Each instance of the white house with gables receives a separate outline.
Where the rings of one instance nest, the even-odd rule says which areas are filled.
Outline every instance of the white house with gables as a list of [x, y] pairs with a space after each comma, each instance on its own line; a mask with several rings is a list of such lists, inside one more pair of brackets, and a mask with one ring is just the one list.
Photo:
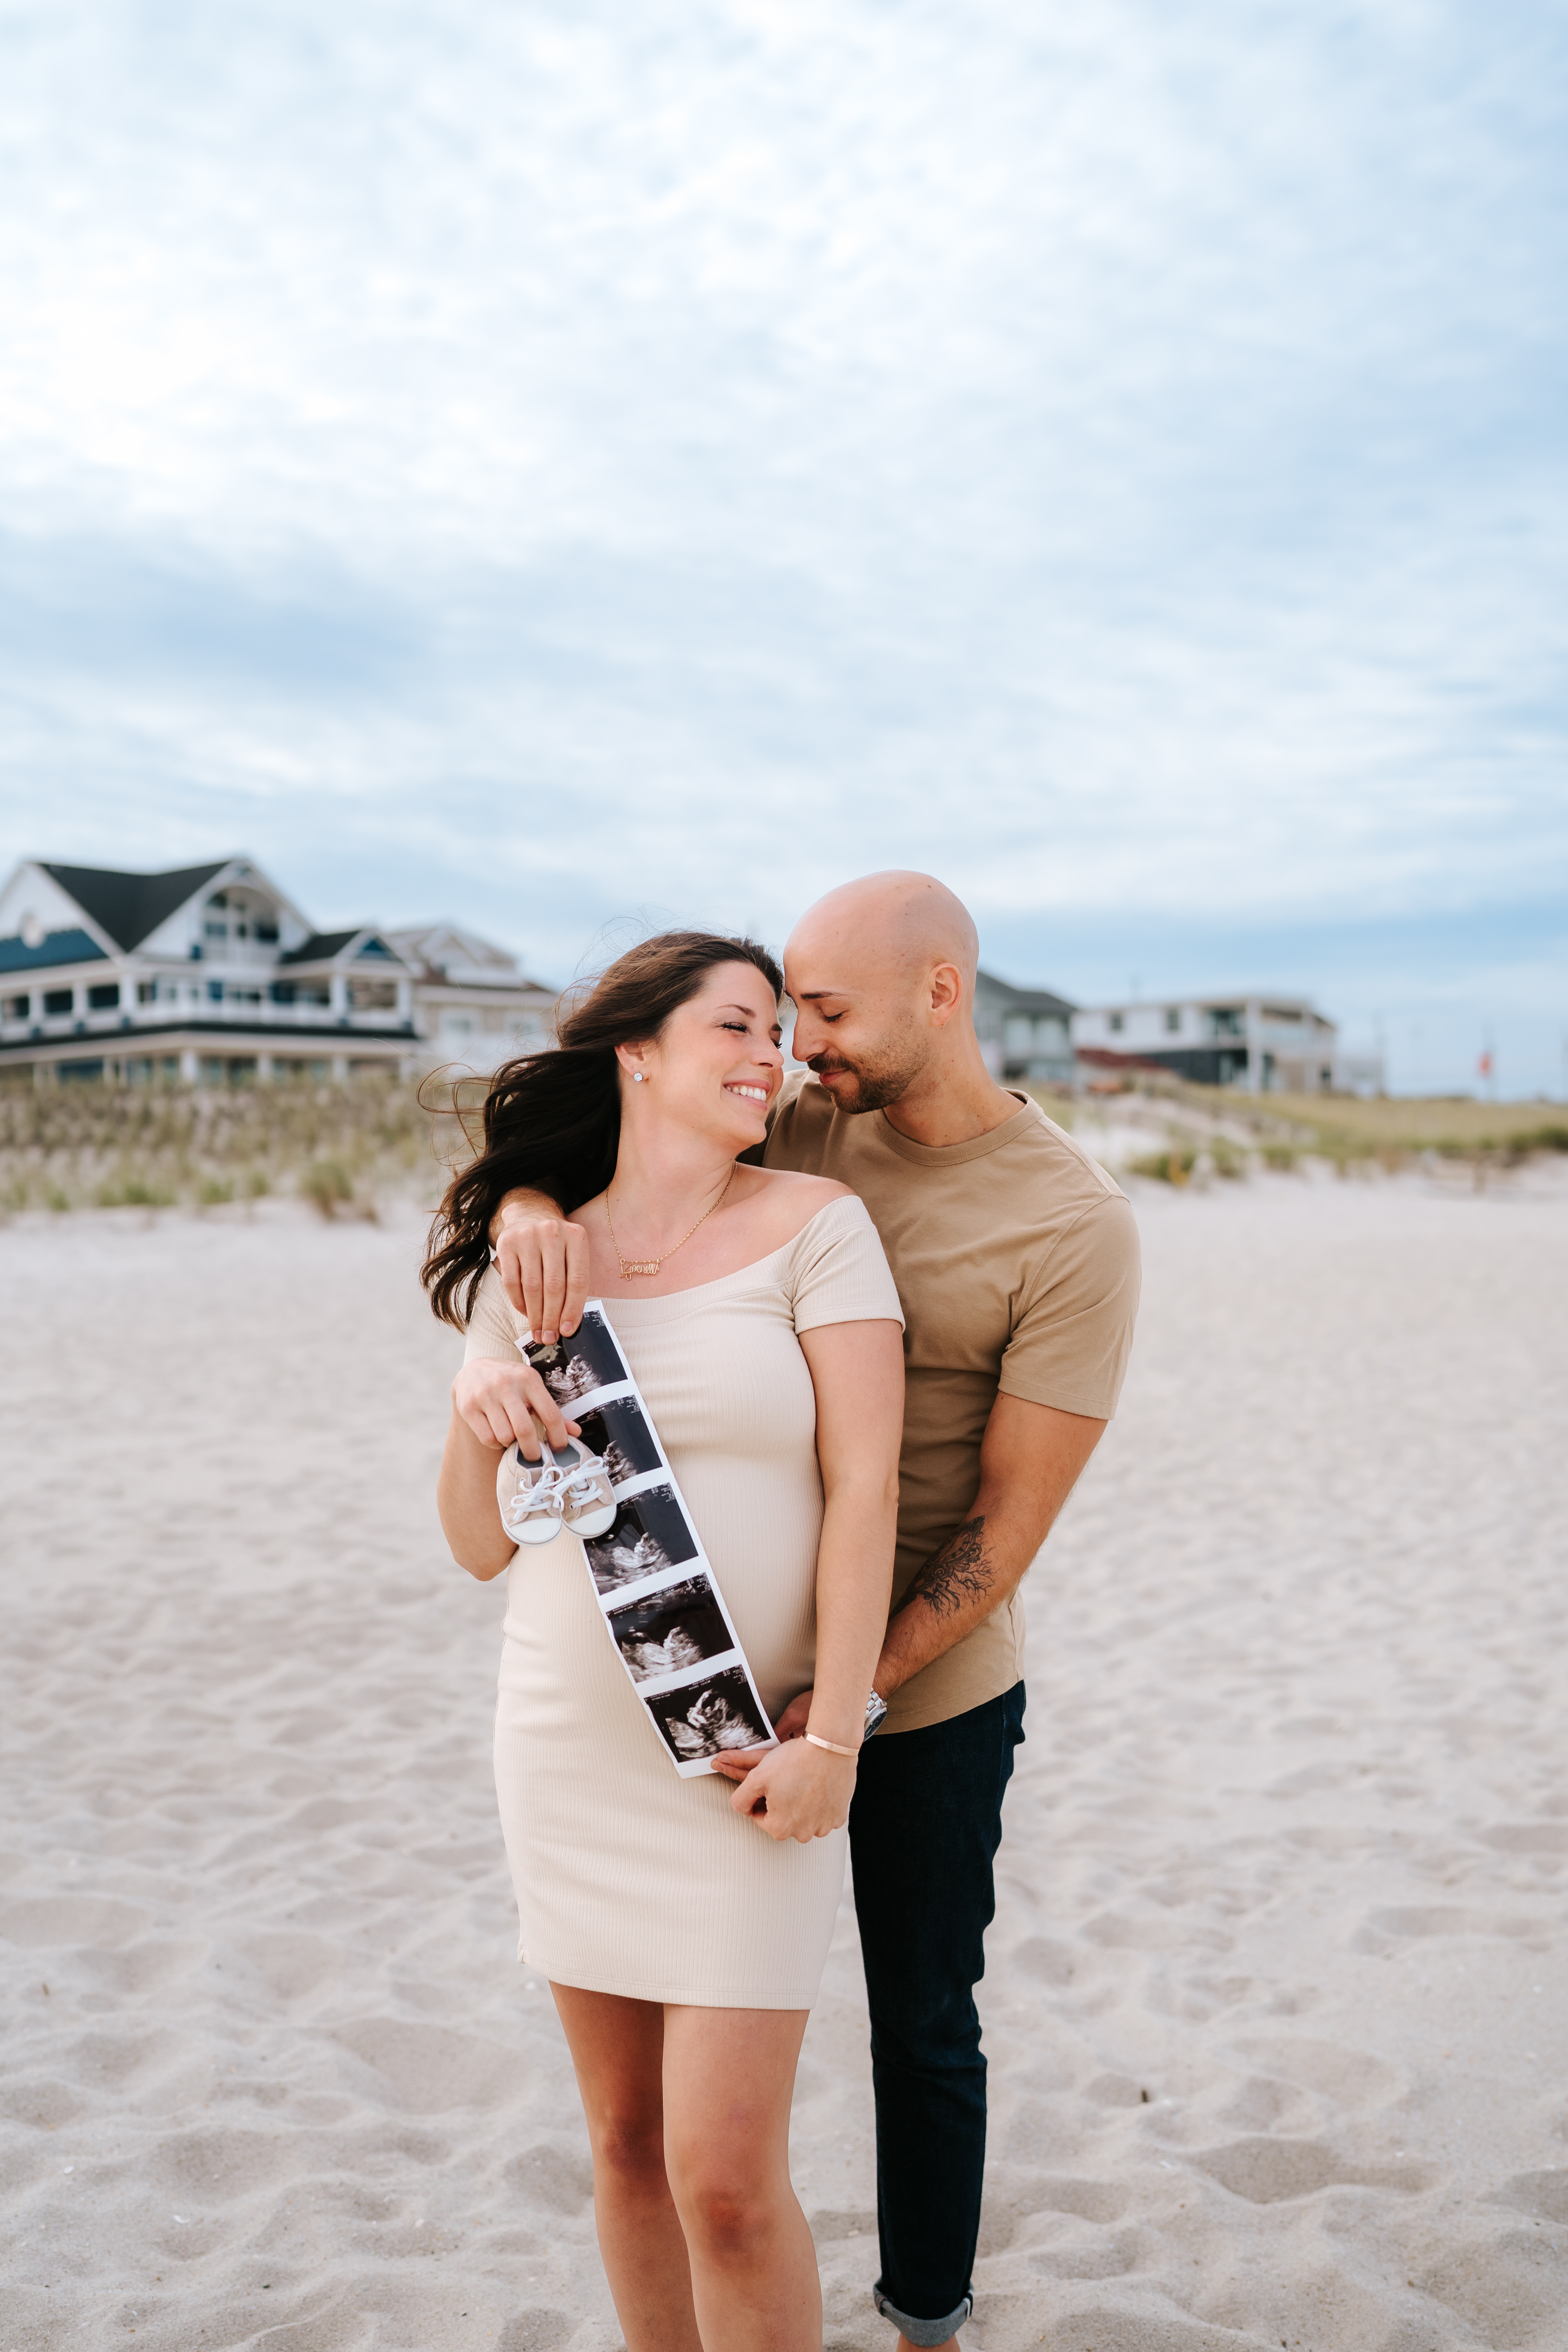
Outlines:
[[507, 952], [445, 925], [394, 932], [368, 924], [323, 935], [252, 859], [239, 857], [152, 875], [24, 860], [0, 888], [0, 1077], [227, 1083], [297, 1076], [323, 1078], [375, 1070], [406, 1073], [449, 1060], [486, 1072], [511, 1054], [548, 1044], [553, 1033], [554, 992], [524, 977]]

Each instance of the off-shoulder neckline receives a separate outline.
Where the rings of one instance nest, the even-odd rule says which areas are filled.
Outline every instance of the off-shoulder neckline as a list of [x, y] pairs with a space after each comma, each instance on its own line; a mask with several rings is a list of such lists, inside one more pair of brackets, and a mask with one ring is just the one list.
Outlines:
[[685, 1303], [760, 1275], [763, 1271], [794, 1251], [821, 1220], [842, 1209], [858, 1209], [866, 1213], [858, 1195], [849, 1192], [823, 1204], [787, 1242], [761, 1258], [709, 1281], [650, 1297], [611, 1296], [604, 1298], [605, 1312], [612, 1323], [628, 1308], [637, 1317], [651, 1318], [659, 1309], [678, 1309]]

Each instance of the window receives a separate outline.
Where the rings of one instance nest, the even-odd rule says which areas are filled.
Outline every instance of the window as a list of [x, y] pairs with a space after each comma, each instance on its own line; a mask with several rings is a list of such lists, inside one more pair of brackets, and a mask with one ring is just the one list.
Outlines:
[[26, 993], [6, 997], [0, 1005], [0, 1013], [5, 1020], [26, 1020], [30, 1012], [30, 998]]
[[254, 937], [259, 944], [276, 945], [279, 936], [278, 924], [275, 919], [265, 916], [258, 917], [254, 929]]
[[205, 921], [204, 926], [205, 935], [208, 940], [226, 940], [228, 933], [226, 921], [222, 919], [216, 919], [209, 917]]
[[1164, 1029], [1169, 1034], [1179, 1034], [1181, 1026], [1181, 1013], [1179, 1007], [1166, 1007], [1164, 1014]]
[[396, 983], [392, 980], [351, 978], [348, 984], [348, 997], [351, 1009], [359, 1012], [395, 1010], [396, 1001]]
[[74, 1004], [74, 992], [69, 988], [47, 991], [43, 997], [43, 1010], [47, 1015], [70, 1014]]
[[1111, 1033], [1118, 1034], [1122, 1032], [1124, 1024], [1123, 1014], [1120, 1012], [1111, 1012], [1109, 1016], [1108, 1026]]
[[89, 985], [88, 992], [88, 1003], [89, 1010], [100, 1011], [117, 1009], [121, 1002], [121, 989], [119, 982]]
[[224, 983], [220, 981], [208, 981], [206, 992], [209, 1002], [221, 1003], [224, 997]]

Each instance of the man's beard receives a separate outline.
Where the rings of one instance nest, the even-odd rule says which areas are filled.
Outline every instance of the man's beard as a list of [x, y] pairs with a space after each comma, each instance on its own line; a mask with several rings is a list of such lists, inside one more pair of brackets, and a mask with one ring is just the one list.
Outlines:
[[855, 1094], [847, 1098], [835, 1088], [832, 1092], [835, 1107], [848, 1115], [856, 1116], [887, 1108], [900, 1100], [923, 1067], [923, 1058], [912, 1054], [899, 1062], [889, 1059], [875, 1065], [827, 1052], [809, 1059], [806, 1066], [819, 1077], [824, 1070], [849, 1073], [857, 1081]]

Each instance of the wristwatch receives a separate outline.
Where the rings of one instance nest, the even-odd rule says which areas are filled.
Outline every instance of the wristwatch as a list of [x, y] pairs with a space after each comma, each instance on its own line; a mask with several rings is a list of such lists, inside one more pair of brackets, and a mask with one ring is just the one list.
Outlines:
[[886, 1718], [889, 1712], [888, 1705], [874, 1688], [869, 1694], [866, 1704], [862, 1744], [875, 1733]]

